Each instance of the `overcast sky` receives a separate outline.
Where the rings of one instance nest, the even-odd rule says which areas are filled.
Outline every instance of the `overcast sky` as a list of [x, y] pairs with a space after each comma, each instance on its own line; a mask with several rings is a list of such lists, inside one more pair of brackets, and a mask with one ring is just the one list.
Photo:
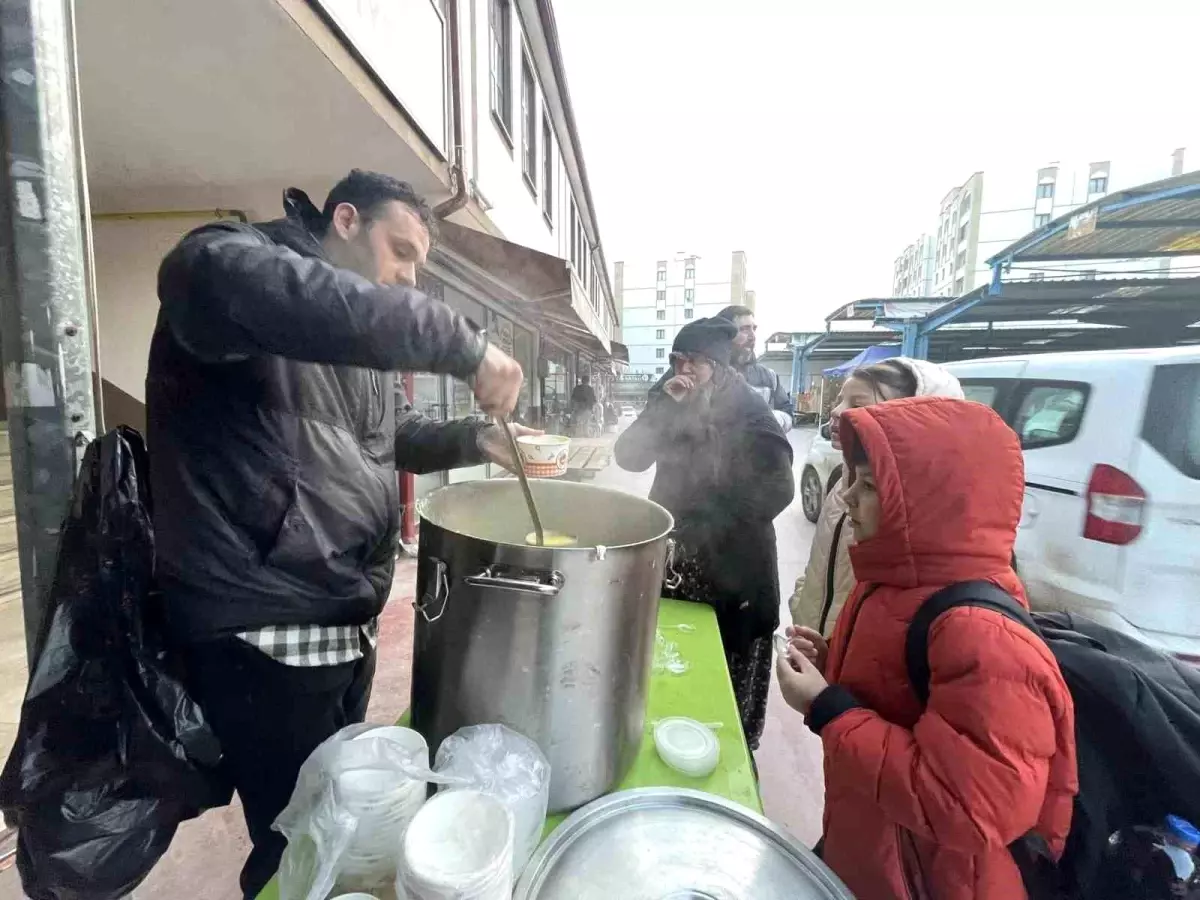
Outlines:
[[[844, 4], [783, 0], [555, 0], [569, 82], [607, 259], [656, 259], [680, 250], [723, 255], [736, 248], [748, 252], [750, 285], [757, 291], [761, 333], [821, 327], [825, 313], [853, 299], [890, 293], [893, 259], [921, 232], [935, 230], [939, 202], [948, 190], [988, 167], [1102, 160], [1188, 147], [1188, 170], [1200, 168], [1199, 2], [1143, 2], [867, 0]], [[1006, 11], [995, 16], [949, 14], [965, 7]], [[847, 6], [860, 11], [854, 15], [821, 12]]]

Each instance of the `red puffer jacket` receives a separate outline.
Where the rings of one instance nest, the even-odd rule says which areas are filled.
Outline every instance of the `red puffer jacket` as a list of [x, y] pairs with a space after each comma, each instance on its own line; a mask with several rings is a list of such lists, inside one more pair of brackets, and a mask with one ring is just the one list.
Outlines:
[[1033, 829], [1060, 855], [1069, 827], [1077, 784], [1072, 701], [1050, 650], [1029, 631], [992, 611], [962, 607], [943, 615], [930, 630], [930, 701], [923, 712], [906, 675], [904, 648], [907, 626], [924, 599], [943, 586], [967, 580], [989, 580], [1025, 602], [1023, 590], [1010, 565], [1024, 488], [1022, 455], [1016, 436], [991, 409], [979, 404], [935, 398], [913, 398], [846, 412], [842, 428], [846, 459], [860, 442], [872, 464], [881, 506], [879, 533], [850, 550], [858, 583], [833, 633], [825, 674], [831, 685], [815, 701], [808, 723], [823, 739], [826, 777], [824, 858], [860, 900], [903, 898], [946, 900], [1022, 900], [1026, 895], [1007, 845]]

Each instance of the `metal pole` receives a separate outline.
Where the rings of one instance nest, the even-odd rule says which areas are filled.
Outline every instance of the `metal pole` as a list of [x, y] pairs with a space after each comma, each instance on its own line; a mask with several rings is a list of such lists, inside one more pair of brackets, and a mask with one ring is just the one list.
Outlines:
[[0, 8], [0, 128], [7, 173], [0, 181], [0, 329], [17, 523], [27, 650], [32, 659], [40, 635], [56, 559], [59, 530], [69, 503], [81, 453], [96, 431], [92, 378], [91, 330], [86, 286], [80, 184], [83, 177], [74, 84], [74, 53], [70, 0], [5, 0]]

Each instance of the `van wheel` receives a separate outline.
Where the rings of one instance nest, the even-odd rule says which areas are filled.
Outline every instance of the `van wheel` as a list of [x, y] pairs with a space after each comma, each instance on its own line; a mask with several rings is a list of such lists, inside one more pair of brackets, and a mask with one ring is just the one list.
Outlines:
[[822, 504], [824, 494], [818, 473], [812, 466], [806, 466], [802, 473], [801, 488], [802, 509], [806, 518], [813, 523], [817, 522]]

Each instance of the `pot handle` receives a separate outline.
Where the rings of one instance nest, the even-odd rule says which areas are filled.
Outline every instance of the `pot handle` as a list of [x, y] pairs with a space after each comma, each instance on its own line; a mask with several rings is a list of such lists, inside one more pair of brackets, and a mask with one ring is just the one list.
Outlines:
[[[447, 576], [447, 565], [442, 560], [430, 557], [435, 569], [432, 591], [426, 590], [419, 603], [414, 601], [412, 605], [416, 611], [420, 613], [427, 623], [433, 624], [444, 614], [449, 600], [449, 588]], [[431, 614], [430, 608], [441, 601], [435, 614]]]
[[666, 542], [666, 556], [664, 566], [663, 586], [667, 589], [673, 591], [679, 588], [682, 583], [683, 576], [676, 568], [677, 542], [669, 537]]
[[565, 582], [565, 578], [560, 571], [538, 572], [530, 572], [498, 566], [490, 566], [478, 575], [465, 577], [464, 580], [469, 586], [535, 594], [548, 597], [557, 596]]

